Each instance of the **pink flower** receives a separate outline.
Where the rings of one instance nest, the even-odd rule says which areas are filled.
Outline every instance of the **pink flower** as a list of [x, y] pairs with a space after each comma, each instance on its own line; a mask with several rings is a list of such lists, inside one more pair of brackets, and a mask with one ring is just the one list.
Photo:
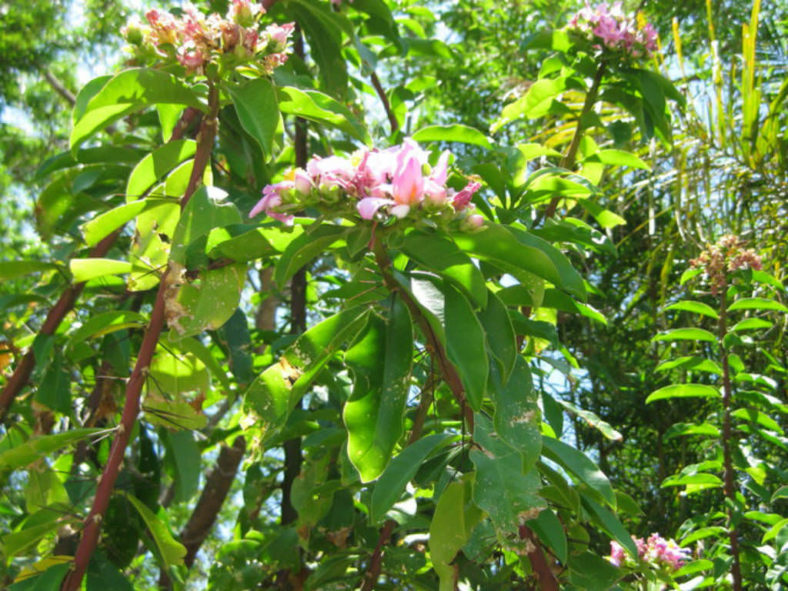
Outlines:
[[177, 58], [180, 63], [189, 70], [194, 71], [200, 70], [208, 60], [208, 56], [202, 53], [201, 49], [192, 44], [183, 46], [178, 50]]
[[608, 559], [615, 567], [620, 567], [624, 560], [625, 556], [624, 549], [619, 543], [615, 541], [610, 541], [610, 555]]
[[454, 196], [452, 204], [456, 211], [460, 211], [466, 208], [469, 204], [472, 198], [473, 194], [477, 192], [481, 188], [481, 184], [478, 182], [469, 182], [463, 189]]
[[277, 45], [280, 51], [285, 49], [289, 38], [292, 34], [295, 27], [294, 23], [287, 23], [283, 25], [272, 24], [266, 28], [266, 32], [271, 40]]
[[357, 209], [362, 219], [373, 220], [379, 209], [385, 206], [394, 204], [395, 202], [390, 199], [371, 197], [366, 197], [357, 202]]
[[392, 181], [392, 189], [394, 198], [397, 203], [403, 205], [411, 205], [421, 202], [424, 189], [424, 179], [422, 173], [422, 167], [415, 156], [409, 156], [398, 169]]
[[280, 207], [283, 202], [281, 193], [290, 190], [294, 188], [294, 182], [286, 180], [273, 185], [267, 185], [263, 190], [263, 197], [249, 213], [249, 217], [251, 218], [264, 211], [270, 217], [278, 220], [288, 225], [292, 225], [293, 216], [275, 211], [275, 208]]

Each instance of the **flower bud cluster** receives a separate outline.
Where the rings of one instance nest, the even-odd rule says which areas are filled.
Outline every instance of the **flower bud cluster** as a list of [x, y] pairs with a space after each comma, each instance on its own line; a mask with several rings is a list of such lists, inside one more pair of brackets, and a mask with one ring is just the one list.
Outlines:
[[702, 269], [709, 280], [712, 294], [717, 295], [728, 283], [728, 274], [744, 268], [760, 270], [762, 266], [761, 257], [752, 249], [745, 249], [743, 240], [734, 235], [725, 235], [714, 244], [708, 244], [698, 257], [690, 261], [691, 266]]
[[483, 224], [482, 216], [473, 213], [472, 196], [482, 186], [477, 182], [470, 182], [459, 192], [446, 185], [450, 153], [446, 151], [442, 153], [434, 167], [429, 165], [427, 152], [411, 139], [407, 139], [400, 145], [384, 150], [361, 150], [346, 158], [337, 156], [315, 157], [307, 164], [306, 169], [291, 169], [281, 182], [263, 188], [263, 197], [250, 212], [250, 218], [262, 212], [285, 223], [291, 223], [295, 212], [308, 207], [315, 207], [328, 214], [353, 220], [373, 220], [385, 223], [405, 218], [427, 220], [436, 225], [458, 220], [464, 229], [475, 229]]
[[[657, 533], [652, 533], [647, 540], [632, 537], [637, 547], [639, 559], [654, 567], [659, 568], [665, 567], [672, 571], [678, 570], [690, 557], [690, 549], [682, 548], [672, 539], [664, 539]], [[615, 541], [611, 541], [611, 551], [607, 561], [618, 567], [625, 563], [632, 564], [623, 547]]]
[[149, 10], [146, 15], [147, 24], [134, 19], [121, 31], [127, 42], [133, 47], [137, 57], [144, 61], [167, 59], [180, 63], [190, 73], [205, 73], [206, 66], [213, 61], [221, 60], [235, 65], [248, 64], [258, 64], [264, 73], [270, 74], [276, 67], [285, 63], [287, 59], [288, 40], [294, 29], [293, 22], [282, 25], [272, 24], [260, 32], [258, 23], [265, 11], [259, 4], [250, 0], [232, 0], [227, 15], [223, 17], [216, 13], [206, 16], [190, 3], [184, 4], [179, 16], [155, 9]]
[[655, 30], [639, 12], [635, 18], [624, 13], [621, 2], [616, 2], [611, 5], [602, 3], [593, 8], [586, 2], [585, 7], [579, 10], [570, 20], [567, 28], [593, 44], [596, 49], [614, 52], [637, 59], [650, 56], [657, 47], [656, 41], [657, 35]]

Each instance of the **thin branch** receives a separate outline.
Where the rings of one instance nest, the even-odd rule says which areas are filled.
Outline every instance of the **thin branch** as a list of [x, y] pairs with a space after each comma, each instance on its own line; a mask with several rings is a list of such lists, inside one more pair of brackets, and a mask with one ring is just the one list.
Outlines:
[[[92, 507], [86, 519], [82, 536], [75, 557], [73, 567], [62, 584], [62, 591], [78, 591], [89, 563], [98, 542], [102, 521], [107, 509], [126, 449], [140, 410], [140, 402], [142, 389], [148, 375], [148, 369], [165, 322], [165, 298], [171, 287], [166, 270], [161, 278], [150, 320], [138, 354], [136, 364], [126, 385], [124, 409], [108, 459], [98, 485]], [[202, 179], [205, 168], [209, 163], [214, 143], [219, 105], [218, 91], [212, 83], [209, 88], [209, 114], [203, 119], [198, 137], [198, 143], [189, 184], [181, 200], [181, 209], [186, 205]]]
[[731, 447], [732, 430], [731, 419], [732, 384], [730, 377], [729, 357], [725, 341], [725, 337], [727, 333], [727, 285], [723, 285], [721, 289], [720, 308], [718, 324], [718, 342], [721, 353], [721, 362], [723, 373], [723, 425], [722, 436], [724, 479], [724, 493], [728, 501], [728, 533], [731, 554], [733, 559], [731, 569], [733, 591], [742, 591], [742, 581], [738, 535], [734, 519], [734, 509], [736, 505], [735, 474], [732, 458]]
[[373, 86], [379, 97], [387, 115], [391, 129], [392, 134], [399, 130], [399, 123], [391, 108], [391, 106], [386, 93], [375, 71], [372, 71], [370, 78]]
[[519, 528], [519, 536], [526, 544], [526, 551], [532, 566], [540, 582], [540, 589], [543, 591], [559, 591], [558, 582], [546, 559], [543, 551], [536, 537], [530, 528], [522, 524]]
[[44, 67], [41, 71], [45, 79], [56, 92], [73, 107], [76, 105], [76, 96], [56, 78], [48, 68]]

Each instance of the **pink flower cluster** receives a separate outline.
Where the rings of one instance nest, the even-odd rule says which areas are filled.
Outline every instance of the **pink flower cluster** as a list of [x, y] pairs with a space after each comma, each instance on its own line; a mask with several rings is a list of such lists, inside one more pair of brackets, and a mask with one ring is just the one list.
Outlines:
[[[637, 547], [639, 559], [657, 568], [666, 567], [673, 571], [678, 570], [690, 557], [690, 549], [682, 548], [672, 539], [666, 540], [657, 533], [652, 533], [646, 541], [641, 538], [633, 538]], [[627, 562], [628, 557], [623, 547], [615, 541], [611, 541], [611, 551], [608, 560], [614, 565], [618, 567]]]
[[715, 245], [708, 244], [698, 257], [690, 261], [691, 266], [702, 269], [708, 278], [713, 296], [717, 295], [728, 283], [728, 274], [744, 268], [760, 270], [762, 266], [761, 257], [753, 250], [744, 248], [744, 242], [738, 237], [734, 235], [725, 235], [719, 239]]
[[349, 158], [334, 156], [324, 158], [314, 157], [304, 169], [289, 170], [284, 181], [263, 188], [263, 197], [250, 213], [250, 218], [262, 212], [285, 223], [292, 223], [293, 212], [309, 207], [316, 207], [341, 217], [353, 219], [357, 215], [366, 220], [388, 221], [412, 216], [427, 217], [435, 221], [460, 219], [463, 226], [468, 229], [481, 227], [483, 218], [473, 213], [472, 196], [482, 186], [477, 182], [469, 182], [461, 191], [456, 191], [446, 185], [450, 153], [446, 151], [442, 153], [434, 167], [429, 165], [427, 152], [411, 139], [407, 139], [400, 145], [384, 150], [361, 150]]
[[258, 3], [248, 0], [233, 0], [225, 18], [216, 13], [206, 16], [190, 3], [184, 5], [180, 16], [154, 9], [146, 12], [147, 25], [135, 19], [122, 29], [122, 33], [128, 42], [135, 47], [140, 58], [147, 56], [175, 59], [190, 72], [204, 73], [206, 65], [214, 59], [229, 56], [236, 62], [260, 61], [264, 73], [271, 73], [274, 68], [286, 62], [288, 40], [294, 29], [293, 22], [283, 25], [271, 24], [263, 31], [259, 32], [259, 19], [266, 12]]
[[605, 49], [622, 53], [633, 58], [649, 57], [657, 46], [656, 42], [657, 36], [655, 29], [639, 14], [634, 18], [624, 13], [621, 2], [616, 2], [611, 5], [602, 3], [593, 8], [586, 2], [585, 7], [578, 11], [569, 22], [568, 28], [595, 44], [596, 49]]

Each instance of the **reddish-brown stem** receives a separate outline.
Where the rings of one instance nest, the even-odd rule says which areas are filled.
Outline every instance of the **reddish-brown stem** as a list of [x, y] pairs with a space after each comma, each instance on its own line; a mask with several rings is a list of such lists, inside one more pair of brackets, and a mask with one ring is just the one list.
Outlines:
[[[574, 134], [566, 153], [563, 157], [560, 163], [561, 167], [571, 171], [574, 168], [578, 149], [585, 130], [585, 124], [584, 120], [593, 107], [597, 99], [600, 86], [605, 72], [606, 66], [605, 62], [601, 62], [595, 74], [591, 87], [586, 95], [584, 104], [578, 119]], [[549, 219], [553, 217], [556, 211], [560, 198], [555, 196], [550, 202], [544, 214], [545, 219]]]
[[402, 299], [423, 335], [426, 341], [426, 348], [432, 358], [436, 361], [441, 374], [462, 409], [470, 431], [473, 432], [473, 413], [467, 402], [464, 387], [456, 369], [448, 358], [446, 351], [429, 322], [412, 296], [396, 281], [391, 271], [391, 264], [384, 246], [377, 237], [373, 241], [373, 253], [386, 286], [391, 292], [399, 295]]
[[[36, 363], [34, 352], [32, 346], [22, 358], [0, 394], [0, 420], [4, 420], [7, 412], [16, 397], [28, 382]], [[85, 282], [73, 284], [66, 288], [48, 314], [38, 334], [43, 335], [53, 335], [66, 315], [73, 309], [75, 303], [85, 286]], [[112, 246], [120, 233], [119, 229], [102, 240], [88, 253], [91, 258], [97, 258], [105, 256]]]
[[370, 78], [373, 86], [380, 99], [390, 124], [391, 133], [394, 133], [399, 130], [399, 123], [391, 108], [391, 106], [386, 93], [375, 71], [372, 71]]
[[[0, 394], [0, 421], [3, 421], [11, 404], [28, 382], [36, 363], [33, 350], [31, 348], [22, 358]], [[66, 314], [72, 310], [85, 285], [83, 282], [71, 285], [66, 288], [54, 306], [50, 310], [38, 334], [45, 335], [52, 335], [56, 331]], [[201, 113], [197, 110], [189, 107], [184, 112], [173, 131], [170, 141], [180, 139], [187, 128]], [[107, 254], [123, 230], [119, 229], [101, 240], [89, 253], [89, 258], [101, 258]]]
[[[168, 271], [161, 278], [150, 320], [141, 345], [134, 368], [126, 384], [125, 401], [120, 423], [117, 428], [108, 459], [98, 485], [91, 509], [85, 521], [85, 526], [76, 552], [73, 567], [62, 584], [62, 591], [76, 591], [81, 587], [81, 583], [98, 542], [102, 521], [108, 506], [133, 428], [139, 414], [142, 389], [147, 377], [149, 367], [165, 322], [165, 296], [169, 288], [167, 279]], [[209, 112], [202, 122], [198, 136], [198, 143], [191, 177], [181, 201], [181, 209], [185, 206], [201, 181], [205, 168], [210, 160], [216, 130], [219, 104], [217, 90], [212, 84], [209, 90]]]
[[519, 536], [527, 545], [527, 554], [540, 583], [540, 589], [543, 591], [558, 591], [559, 588], [557, 580], [547, 561], [540, 545], [532, 530], [525, 525], [519, 526]]
[[725, 337], [727, 333], [727, 285], [723, 285], [721, 289], [720, 310], [718, 324], [718, 343], [720, 347], [723, 385], [723, 422], [722, 437], [724, 480], [724, 493], [728, 500], [728, 532], [731, 554], [733, 560], [731, 570], [734, 591], [742, 591], [742, 586], [738, 533], [734, 523], [734, 508], [736, 504], [735, 472], [733, 466], [731, 447], [732, 431], [731, 418], [732, 385], [730, 377], [729, 357], [725, 342]]
[[381, 571], [382, 565], [383, 548], [388, 544], [391, 535], [397, 523], [392, 520], [387, 520], [382, 528], [381, 527], [379, 538], [374, 551], [370, 559], [369, 567], [364, 576], [364, 581], [361, 587], [361, 591], [371, 591], [374, 589]]

